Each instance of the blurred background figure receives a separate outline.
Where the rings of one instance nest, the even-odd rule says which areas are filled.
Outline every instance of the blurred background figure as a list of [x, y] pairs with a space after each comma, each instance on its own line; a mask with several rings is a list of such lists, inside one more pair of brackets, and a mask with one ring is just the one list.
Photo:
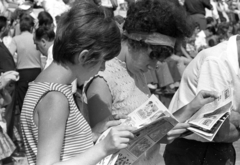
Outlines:
[[208, 10], [212, 10], [213, 7], [212, 6], [210, 2], [210, 0], [185, 0], [185, 3], [184, 3], [186, 10], [190, 15], [193, 20], [198, 23], [201, 30], [205, 30], [207, 26], [205, 25], [207, 25], [205, 15], [206, 13], [205, 8], [210, 9]]
[[33, 35], [32, 33], [34, 25], [34, 19], [28, 14], [23, 14], [20, 18], [20, 28], [21, 34], [17, 36], [14, 37], [11, 43], [10, 47], [10, 51], [13, 56], [16, 52], [17, 54], [17, 58], [16, 67], [19, 73], [20, 77], [20, 78], [17, 84], [17, 102], [20, 109], [21, 110], [23, 102], [26, 92], [28, 88], [28, 83], [34, 80], [38, 75], [41, 71], [42, 66], [41, 65], [41, 56], [40, 58], [41, 53], [37, 50], [33, 40]]
[[18, 73], [15, 71], [7, 71], [9, 72], [2, 73], [0, 77], [0, 165], [2, 165], [2, 160], [11, 156], [11, 155], [14, 151], [16, 147], [15, 146], [11, 139], [7, 134], [7, 125], [4, 113], [5, 113], [6, 108], [5, 107], [9, 104], [11, 103], [11, 99], [12, 99], [7, 89], [7, 87], [11, 82], [12, 81], [17, 81], [19, 77]]

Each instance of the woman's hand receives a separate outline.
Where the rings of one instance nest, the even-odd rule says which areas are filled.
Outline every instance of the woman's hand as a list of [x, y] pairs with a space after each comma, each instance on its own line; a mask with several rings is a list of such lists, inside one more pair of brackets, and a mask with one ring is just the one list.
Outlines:
[[124, 115], [112, 115], [114, 116], [110, 116], [106, 118], [106, 119], [99, 123], [95, 126], [92, 128], [93, 136], [93, 141], [96, 142], [100, 135], [109, 128], [112, 127], [120, 125], [121, 123], [120, 119], [123, 119], [127, 117]]
[[126, 148], [129, 144], [130, 140], [134, 138], [134, 136], [132, 132], [136, 129], [134, 128], [129, 126], [123, 125], [119, 125], [121, 126], [112, 127], [110, 131], [107, 136], [103, 139], [102, 144], [107, 155], [112, 154], [122, 149]]
[[167, 133], [167, 139], [168, 143], [170, 143], [175, 139], [179, 137], [185, 132], [186, 132], [188, 127], [189, 127], [189, 124], [187, 123], [178, 123], [174, 128]]

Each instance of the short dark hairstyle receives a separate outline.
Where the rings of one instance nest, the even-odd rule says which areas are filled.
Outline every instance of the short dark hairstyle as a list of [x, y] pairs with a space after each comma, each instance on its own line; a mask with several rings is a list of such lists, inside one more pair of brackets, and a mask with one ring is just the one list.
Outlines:
[[103, 10], [96, 5], [90, 1], [86, 0], [82, 0], [76, 4], [67, 12], [62, 15], [59, 21], [53, 48], [53, 57], [54, 61], [61, 64], [65, 64], [69, 62], [74, 64], [75, 56], [82, 52], [85, 49], [89, 50], [89, 54], [86, 60], [86, 64], [89, 63], [93, 64], [97, 63], [103, 52], [105, 54], [103, 59], [109, 60], [118, 55], [121, 49], [121, 43], [120, 32], [118, 28], [113, 19], [105, 17]]
[[20, 18], [20, 28], [21, 32], [27, 31], [31, 32], [33, 27], [34, 27], [34, 21], [33, 17], [28, 14], [23, 14]]
[[36, 29], [35, 34], [36, 41], [37, 39], [38, 41], [42, 39], [43, 38], [48, 41], [50, 42], [54, 40], [55, 36], [55, 33], [53, 28], [52, 27], [44, 26], [40, 26]]
[[[136, 32], [140, 32], [151, 33], [155, 32], [179, 39], [179, 38], [190, 37], [193, 32], [193, 24], [188, 17], [186, 10], [179, 4], [171, 1], [165, 0], [142, 0], [135, 3], [131, 3], [128, 10], [127, 15], [123, 28], [127, 33]], [[156, 50], [154, 54], [155, 58], [166, 56], [166, 57], [171, 55], [174, 50], [170, 46], [151, 46], [151, 48]], [[145, 42], [140, 42], [129, 39], [127, 39], [132, 47], [136, 47], [140, 46], [141, 47], [146, 47], [148, 46]]]
[[0, 16], [0, 30], [1, 32], [3, 28], [7, 26], [7, 18], [3, 16]]
[[43, 11], [39, 13], [38, 16], [38, 20], [39, 26], [44, 26], [42, 25], [47, 26], [51, 26], [53, 23], [53, 19], [51, 15], [47, 12], [45, 11]]

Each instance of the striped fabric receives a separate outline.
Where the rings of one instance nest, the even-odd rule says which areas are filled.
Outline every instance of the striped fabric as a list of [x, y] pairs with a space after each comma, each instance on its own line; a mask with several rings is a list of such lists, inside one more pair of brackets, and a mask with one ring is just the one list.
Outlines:
[[29, 165], [33, 165], [36, 164], [37, 149], [38, 139], [38, 129], [34, 122], [33, 117], [33, 113], [36, 106], [40, 99], [47, 93], [51, 91], [58, 91], [64, 94], [68, 100], [69, 104], [69, 116], [66, 125], [64, 140], [60, 157], [60, 160], [63, 161], [67, 160], [83, 152], [93, 146], [91, 129], [90, 127], [78, 109], [74, 101], [72, 94], [72, 88], [71, 86], [53, 83], [43, 82], [34, 82], [29, 84], [29, 88], [25, 98], [24, 103], [22, 110], [21, 117], [21, 126], [23, 135], [24, 143], [26, 149], [27, 157]]

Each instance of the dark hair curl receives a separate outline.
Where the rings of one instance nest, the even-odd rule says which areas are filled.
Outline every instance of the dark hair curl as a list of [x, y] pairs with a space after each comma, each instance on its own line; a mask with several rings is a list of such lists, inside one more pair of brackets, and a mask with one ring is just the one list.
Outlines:
[[[186, 10], [180, 5], [171, 1], [165, 0], [141, 0], [134, 3], [130, 4], [129, 9], [127, 13], [127, 17], [123, 28], [127, 33], [136, 32], [140, 32], [151, 33], [156, 32], [162, 34], [179, 39], [182, 38], [191, 36], [194, 28], [193, 24], [188, 17]], [[170, 46], [151, 46], [151, 48], [157, 50], [158, 54], [156, 58], [159, 58], [163, 56], [168, 56], [172, 54], [173, 50]], [[144, 47], [149, 45], [132, 40], [128, 39], [130, 45], [134, 47], [139, 47], [137, 46]]]

